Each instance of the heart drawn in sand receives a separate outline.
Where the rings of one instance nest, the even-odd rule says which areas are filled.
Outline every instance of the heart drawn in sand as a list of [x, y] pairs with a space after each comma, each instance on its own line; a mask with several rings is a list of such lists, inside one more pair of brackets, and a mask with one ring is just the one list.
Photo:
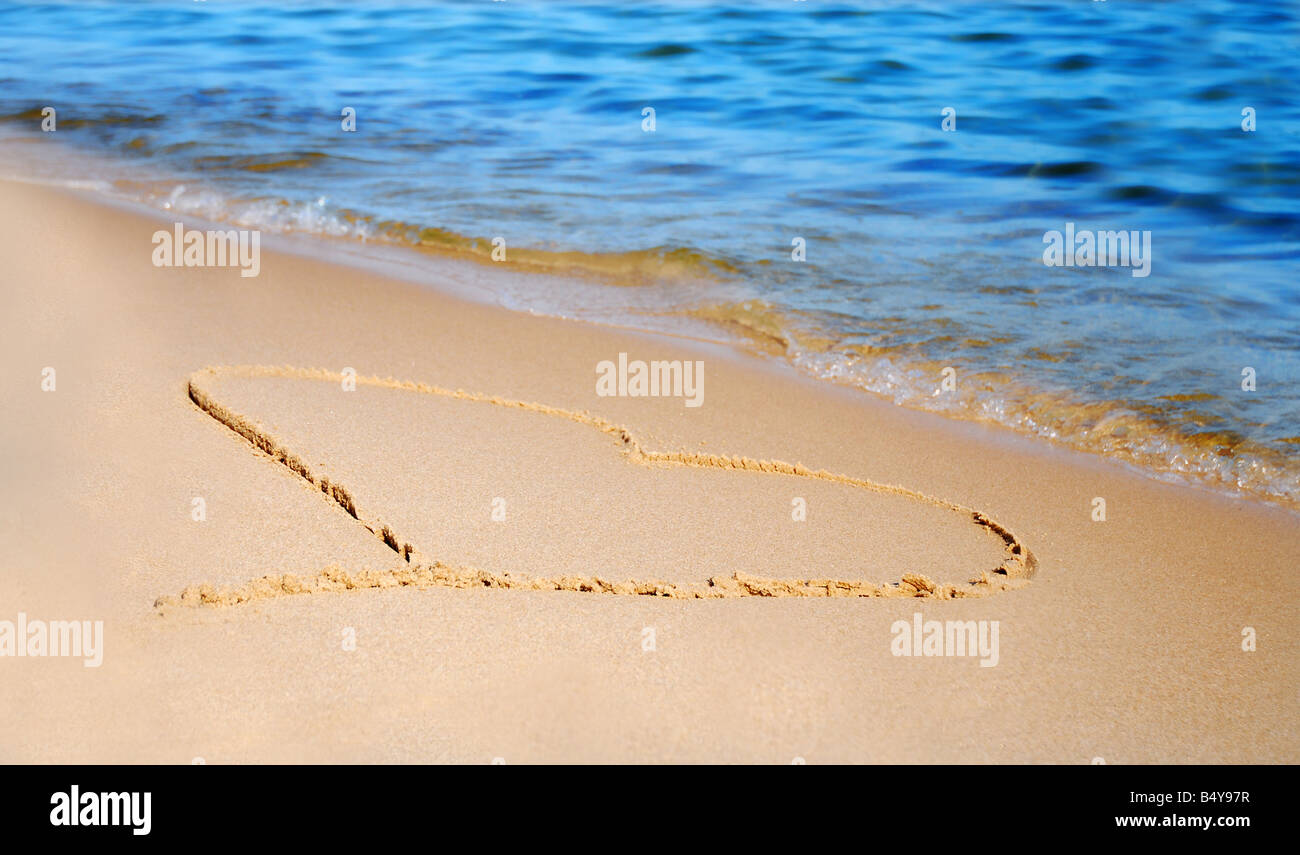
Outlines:
[[[405, 559], [393, 569], [349, 571], [331, 567], [312, 577], [269, 575], [230, 590], [199, 584], [158, 603], [228, 605], [271, 596], [364, 588], [441, 586], [558, 590], [680, 598], [781, 597], [978, 597], [1024, 585], [1037, 563], [1016, 535], [978, 510], [896, 486], [781, 461], [644, 447], [629, 429], [589, 413], [401, 380], [281, 366], [230, 366], [202, 369], [189, 377], [188, 395], [200, 411], [233, 431], [272, 461], [301, 477]], [[791, 513], [791, 505], [807, 509], [804, 517]]]

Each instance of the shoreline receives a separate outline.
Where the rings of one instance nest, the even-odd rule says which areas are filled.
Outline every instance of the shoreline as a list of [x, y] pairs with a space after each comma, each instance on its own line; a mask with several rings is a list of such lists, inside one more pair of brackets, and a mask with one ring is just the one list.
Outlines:
[[[980, 363], [960, 358], [952, 362], [961, 378], [959, 394], [952, 399], [927, 392], [949, 368], [939, 361], [914, 355], [880, 363], [837, 350], [823, 354], [822, 332], [799, 319], [799, 310], [768, 303], [756, 293], [743, 297], [738, 283], [716, 280], [707, 285], [674, 275], [672, 285], [617, 284], [602, 277], [619, 256], [647, 256], [651, 250], [590, 254], [557, 250], [523, 250], [561, 258], [582, 256], [592, 263], [584, 271], [530, 270], [530, 262], [490, 262], [484, 251], [464, 252], [451, 245], [403, 243], [380, 230], [369, 240], [352, 233], [280, 232], [240, 218], [217, 221], [165, 209], [113, 188], [115, 180], [96, 190], [75, 181], [69, 192], [171, 225], [178, 217], [214, 228], [257, 228], [271, 245], [304, 257], [325, 257], [368, 273], [388, 275], [462, 297], [523, 312], [724, 345], [748, 355], [774, 357], [818, 382], [842, 385], [880, 401], [960, 421], [993, 426], [1050, 446], [1115, 461], [1160, 482], [1191, 485], [1230, 496], [1240, 495], [1300, 512], [1300, 474], [1289, 446], [1300, 439], [1278, 437], [1267, 443], [1228, 426], [1213, 430], [1172, 421], [1133, 400], [1091, 400], [1052, 384], [1032, 383], [1000, 369], [979, 370]], [[689, 288], [694, 296], [682, 304], [661, 294], [646, 299], [659, 309], [624, 305], [619, 293], [658, 288]], [[59, 150], [61, 175], [88, 156], [112, 175], [128, 167], [117, 161], [71, 148]], [[10, 158], [8, 170], [43, 153], [26, 140], [8, 140], [4, 150]], [[1161, 396], [1166, 401], [1197, 400], [1199, 393]], [[39, 187], [56, 180], [49, 174], [33, 183]], [[132, 186], [142, 185], [141, 176], [122, 179]]]
[[[899, 407], [726, 345], [511, 311], [339, 263], [336, 256], [268, 234], [257, 278], [232, 269], [154, 269], [148, 259], [155, 219], [49, 188], [4, 182], [0, 234], [10, 272], [3, 369], [11, 413], [0, 436], [12, 455], [4, 490], [24, 508], [4, 523], [10, 569], [0, 591], [28, 614], [105, 619], [105, 662], [91, 681], [53, 661], [0, 662], [33, 690], [0, 706], [4, 760], [132, 762], [367, 761], [639, 761], [1044, 762], [1296, 762], [1300, 756], [1295, 555], [1300, 553], [1300, 514], [1253, 498], [1161, 482], [1104, 459], [1052, 446], [1004, 429]], [[593, 415], [634, 432], [651, 449], [786, 462], [888, 485], [973, 509], [1015, 532], [1040, 563], [1026, 586], [977, 600], [758, 597], [714, 602], [445, 587], [318, 593], [223, 608], [154, 611], [153, 602], [199, 581], [234, 587], [270, 573], [312, 577], [330, 567], [392, 574], [406, 563], [324, 493], [204, 414], [185, 392], [190, 373], [215, 365], [284, 365], [406, 380]], [[884, 583], [929, 566], [962, 575], [987, 544], [903, 501], [810, 493], [808, 519], [793, 523], [785, 483], [621, 464], [591, 428], [359, 387], [354, 399], [289, 380], [223, 389], [300, 457], [434, 559], [502, 573], [556, 574], [575, 564], [605, 565], [636, 579], [638, 562], [660, 561], [685, 583], [756, 566], [835, 566]], [[918, 612], [936, 618], [1000, 621], [998, 667], [890, 655], [891, 625]], [[703, 359], [709, 376], [702, 407], [686, 409], [678, 399], [596, 396], [596, 365], [624, 351], [646, 359]], [[471, 292], [478, 272], [429, 262], [423, 276]], [[491, 500], [505, 493], [510, 522], [492, 529]], [[58, 367], [58, 392], [40, 391], [43, 367]], [[1240, 649], [1246, 626], [1262, 639], [1255, 653]], [[50, 698], [52, 713], [36, 718], [34, 697]], [[356, 630], [356, 649], [339, 648], [344, 628]], [[1094, 522], [1094, 498], [1106, 498], [1106, 521]]]

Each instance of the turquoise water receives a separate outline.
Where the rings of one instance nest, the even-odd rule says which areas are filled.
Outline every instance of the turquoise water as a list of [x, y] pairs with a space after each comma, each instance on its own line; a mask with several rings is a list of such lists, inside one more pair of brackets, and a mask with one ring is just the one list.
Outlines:
[[[544, 287], [511, 300], [539, 311], [652, 323], [705, 321], [819, 376], [960, 417], [988, 420], [1143, 466], [1286, 501], [1300, 501], [1300, 116], [1297, 93], [1300, 6], [1266, 2], [880, 3], [508, 3], [290, 3], [273, 10], [225, 2], [0, 5], [0, 133], [95, 153], [121, 169], [61, 177], [104, 180], [107, 189], [168, 208], [271, 228], [410, 245], [480, 259], [493, 236], [504, 236], [513, 263], [610, 282], [607, 292]], [[1065, 228], [1150, 231], [1151, 275], [1138, 279], [1126, 268], [1045, 267], [1043, 234]], [[58, 131], [40, 134], [41, 107], [57, 108]], [[957, 370], [957, 391], [936, 395], [945, 366]], [[342, 131], [342, 108], [356, 109], [356, 132]], [[1243, 367], [1255, 369], [1256, 391], [1241, 390]], [[806, 262], [790, 259], [795, 237], [806, 243]], [[1254, 108], [1256, 131], [1243, 131], [1243, 108]], [[941, 129], [946, 107], [955, 109], [955, 131]], [[642, 127], [645, 107], [655, 110], [653, 132]]]

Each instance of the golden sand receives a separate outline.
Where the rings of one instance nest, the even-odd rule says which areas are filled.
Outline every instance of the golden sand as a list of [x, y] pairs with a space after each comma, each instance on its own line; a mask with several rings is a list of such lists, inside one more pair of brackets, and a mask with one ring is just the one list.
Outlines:
[[[4, 386], [0, 599], [10, 612], [104, 622], [103, 667], [31, 658], [0, 661], [0, 674], [20, 691], [0, 693], [0, 760], [11, 762], [491, 762], [932, 762], [1175, 763], [1298, 762], [1300, 663], [1300, 517], [1291, 511], [1145, 479], [1123, 466], [1044, 446], [991, 427], [963, 425], [800, 377], [777, 364], [685, 340], [514, 313], [428, 288], [482, 274], [416, 257], [406, 268], [429, 281], [418, 285], [319, 260], [323, 246], [265, 240], [259, 277], [242, 279], [237, 270], [153, 268], [149, 238], [165, 221], [33, 186], [0, 183], [0, 248], [5, 264], [0, 373]], [[708, 362], [709, 400], [693, 410], [672, 399], [596, 397], [593, 366], [619, 351]], [[1001, 650], [995, 668], [962, 659], [894, 657], [890, 625], [917, 615], [940, 621], [999, 621]], [[621, 540], [570, 507], [587, 490], [614, 516], [639, 507], [648, 518]], [[456, 514], [500, 494], [501, 481], [523, 498], [496, 529]], [[806, 523], [790, 524], [788, 483], [819, 497]], [[328, 397], [342, 366], [360, 366], [357, 397]], [[998, 596], [956, 597], [965, 581], [986, 574]], [[329, 370], [242, 368], [192, 373], [196, 366], [331, 366]], [[57, 391], [41, 391], [43, 369], [57, 369]], [[1093, 520], [1094, 498], [1106, 499], [1107, 520]], [[190, 515], [196, 497], [207, 503], [203, 522]], [[242, 603], [238, 608], [181, 608], [203, 603]], [[702, 566], [667, 572], [693, 554]], [[847, 572], [815, 572], [822, 558]], [[715, 505], [732, 516], [697, 519]]]

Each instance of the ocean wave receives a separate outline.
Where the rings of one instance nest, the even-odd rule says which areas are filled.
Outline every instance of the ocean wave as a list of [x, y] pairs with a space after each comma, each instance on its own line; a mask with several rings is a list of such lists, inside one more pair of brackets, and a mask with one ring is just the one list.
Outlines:
[[[966, 370], [982, 361], [971, 354], [1016, 343], [1014, 337], [963, 337], [959, 323], [943, 315], [878, 317], [869, 335], [855, 317], [830, 318], [757, 298], [733, 301], [702, 299], [698, 290], [673, 289], [672, 283], [736, 283], [754, 272], [690, 248], [656, 247], [613, 254], [507, 246], [505, 261], [493, 261], [491, 238], [467, 236], [434, 226], [381, 220], [336, 206], [326, 197], [297, 202], [279, 198], [237, 198], [198, 184], [121, 178], [114, 181], [49, 178], [51, 184], [130, 199], [178, 215], [270, 231], [393, 246], [508, 270], [581, 278], [596, 288], [651, 286], [649, 301], [595, 300], [572, 289], [552, 294], [549, 304], [532, 299], [528, 309], [568, 317], [580, 316], [661, 331], [690, 328], [692, 335], [711, 329], [720, 341], [783, 359], [808, 375], [883, 397], [899, 405], [1000, 426], [1071, 448], [1123, 461], [1151, 474], [1243, 493], [1300, 508], [1300, 437], [1279, 435], [1268, 445], [1229, 429], [1198, 429], [1196, 408], [1220, 397], [1206, 392], [1165, 394], [1143, 404], [1121, 399], [1085, 399], [1069, 390], [1030, 385], [1016, 370]], [[1033, 348], [1020, 351], [1021, 359], [1068, 364], [1078, 356], [1067, 349], [1054, 352]], [[1026, 286], [985, 285], [978, 291], [1032, 295]], [[945, 368], [961, 366], [952, 391], [940, 390]], [[938, 344], [954, 355], [946, 362], [929, 355]], [[940, 310], [938, 303], [920, 309]]]

